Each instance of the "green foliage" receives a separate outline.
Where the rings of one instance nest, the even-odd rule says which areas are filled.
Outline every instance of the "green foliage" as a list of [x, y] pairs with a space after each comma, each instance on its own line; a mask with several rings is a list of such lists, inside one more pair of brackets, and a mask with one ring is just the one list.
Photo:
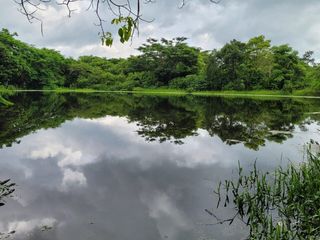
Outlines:
[[274, 58], [274, 62], [272, 74], [270, 84], [271, 89], [291, 89], [295, 86], [297, 88], [302, 87], [302, 79], [304, 74], [301, 69], [299, 65], [299, 60], [298, 53], [291, 48], [287, 45], [282, 45], [277, 47], [273, 47], [272, 50]]
[[4, 29], [0, 32], [0, 84], [4, 86], [15, 86], [21, 88], [39, 89], [46, 88], [53, 88], [60, 85], [63, 85], [64, 79], [64, 73], [66, 68], [64, 56], [53, 50], [43, 49], [38, 49], [23, 43], [15, 39], [16, 34], [10, 34], [8, 30]]
[[319, 177], [320, 171], [320, 154], [313, 154], [308, 149], [307, 158], [307, 162], [303, 163], [298, 166], [291, 164], [286, 168], [278, 167], [273, 174], [257, 170], [256, 164], [249, 174], [243, 174], [243, 168], [239, 166], [239, 173], [236, 181], [226, 180], [223, 185], [220, 182], [217, 193], [219, 198], [218, 207], [223, 203], [225, 207], [233, 204], [236, 214], [233, 218], [223, 221], [231, 224], [237, 216], [249, 227], [250, 233], [248, 239], [272, 239], [283, 240], [306, 239], [318, 239], [320, 235], [320, 216], [319, 212], [320, 206], [320, 181]]
[[[120, 38], [120, 42], [123, 43], [128, 42], [129, 40], [132, 36], [135, 29], [137, 29], [137, 22], [133, 18], [129, 16], [127, 17], [119, 16], [119, 17], [112, 19], [111, 24], [117, 25], [122, 24], [124, 24], [122, 26], [118, 28], [118, 34]], [[112, 46], [113, 42], [113, 37], [111, 33], [109, 32], [104, 32], [102, 35], [101, 40], [103, 45], [110, 46]]]
[[306, 84], [306, 87], [318, 94], [320, 93], [320, 66], [319, 64], [315, 64], [309, 65], [309, 64], [302, 65], [302, 67], [303, 69], [304, 67], [306, 74], [304, 80], [304, 84]]
[[149, 72], [154, 75], [155, 79], [159, 86], [167, 86], [170, 80], [176, 78], [180, 77], [184, 77], [188, 75], [195, 74], [198, 72], [198, 61], [199, 49], [194, 48], [189, 46], [185, 43], [186, 38], [176, 38], [172, 40], [162, 39], [159, 41], [155, 39], [148, 39], [146, 44], [144, 44], [140, 47], [138, 49], [142, 54], [137, 57], [132, 58], [130, 62], [132, 71], [143, 72]]
[[[291, 93], [295, 89], [301, 89], [307, 85], [304, 77], [306, 72], [311, 68], [307, 65], [299, 57], [297, 52], [287, 45], [284, 45], [271, 47], [270, 40], [265, 40], [265, 36], [259, 36], [251, 39], [246, 43], [242, 43], [236, 40], [233, 40], [225, 45], [222, 49], [213, 51], [209, 59], [207, 70], [207, 77], [208, 89], [215, 90], [248, 90], [265, 89], [282, 90], [287, 93]], [[304, 56], [310, 60], [310, 56]]]
[[[318, 111], [319, 103], [315, 100], [295, 100], [291, 99], [273, 100], [259, 100], [235, 98], [207, 97], [202, 97], [190, 95], [176, 95], [164, 94], [160, 97], [150, 91], [150, 95], [138, 94], [124, 94], [92, 93], [88, 94], [64, 93], [61, 89], [58, 94], [50, 92], [36, 92], [20, 93], [6, 96], [7, 100], [14, 103], [14, 107], [7, 107], [0, 104], [0, 148], [4, 145], [9, 146], [14, 143], [19, 143], [21, 137], [39, 129], [58, 127], [63, 122], [77, 117], [84, 118], [95, 118], [107, 115], [125, 117], [130, 121], [137, 124], [139, 134], [149, 141], [169, 141], [182, 143], [185, 138], [196, 134], [199, 129], [207, 131], [210, 136], [217, 136], [228, 145], [241, 144], [250, 149], [257, 150], [268, 141], [282, 142], [291, 137], [297, 125], [302, 127], [311, 122], [319, 120], [319, 116], [307, 114]], [[122, 88], [131, 88], [130, 82]], [[166, 89], [162, 90], [165, 94]]]
[[[244, 43], [233, 39], [219, 50], [207, 51], [201, 51], [197, 48], [189, 46], [186, 42], [186, 38], [182, 37], [169, 40], [162, 38], [161, 40], [151, 39], [137, 49], [142, 53], [137, 56], [132, 56], [126, 59], [110, 59], [92, 56], [82, 56], [77, 60], [70, 58], [65, 58], [57, 51], [46, 49], [38, 49], [16, 39], [17, 33], [12, 34], [4, 28], [0, 33], [0, 85], [7, 87], [11, 86], [22, 89], [53, 89], [66, 87], [75, 88], [87, 88], [105, 90], [131, 90], [138, 87], [145, 88], [168, 88], [183, 89], [189, 91], [218, 90], [235, 90], [239, 91], [258, 90], [278, 90], [288, 94], [298, 89], [309, 89], [315, 93], [320, 92], [320, 70], [319, 66], [312, 57], [313, 51], [306, 52], [300, 59], [297, 52], [287, 45], [271, 46], [271, 41], [262, 36], [255, 37]], [[129, 17], [120, 17], [112, 20], [113, 24], [120, 25], [118, 33], [122, 42], [128, 41], [135, 28], [135, 21]], [[111, 45], [113, 40], [112, 35], [107, 33], [103, 40], [106, 45]]]
[[12, 106], [13, 104], [13, 103], [7, 100], [3, 97], [0, 95], [0, 104], [2, 104], [6, 106]]
[[175, 89], [184, 89], [190, 91], [198, 91], [205, 90], [206, 88], [206, 83], [204, 78], [199, 75], [194, 75], [188, 75], [184, 77], [181, 77], [170, 80], [169, 87]]

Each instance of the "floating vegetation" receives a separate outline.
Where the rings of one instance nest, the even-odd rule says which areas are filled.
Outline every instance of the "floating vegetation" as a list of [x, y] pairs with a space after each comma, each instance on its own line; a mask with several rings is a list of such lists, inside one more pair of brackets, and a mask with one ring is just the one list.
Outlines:
[[53, 226], [52, 226], [45, 225], [41, 227], [40, 230], [43, 231], [47, 231], [53, 229]]
[[[5, 201], [6, 198], [10, 197], [15, 190], [14, 187], [17, 185], [14, 183], [12, 183], [10, 179], [6, 179], [8, 180], [0, 181], [0, 207], [5, 205], [6, 202]], [[14, 231], [12, 231], [8, 233], [4, 233], [0, 232], [0, 239], [7, 239], [9, 238], [17, 232]]]
[[8, 233], [1, 233], [0, 231], [0, 239], [13, 239], [10, 237], [14, 237], [13, 236], [16, 232], [17, 231], [12, 231]]
[[15, 191], [14, 187], [17, 185], [15, 183], [11, 183], [11, 181], [12, 180], [8, 179], [4, 181], [0, 181], [0, 206], [6, 205], [5, 204], [5, 198], [12, 196], [10, 195]]
[[[232, 224], [237, 217], [249, 228], [249, 234], [248, 239], [272, 240], [313, 239], [320, 239], [320, 153], [316, 154], [312, 153], [309, 146], [307, 153], [307, 160], [303, 163], [297, 166], [291, 164], [286, 168], [278, 167], [273, 173], [263, 172], [257, 169], [256, 164], [254, 164], [253, 169], [247, 174], [243, 174], [243, 168], [239, 165], [238, 175], [236, 180], [227, 180], [219, 185], [216, 192], [218, 199], [218, 203], [217, 208], [234, 206], [235, 214], [232, 218], [224, 220], [218, 219], [219, 223], [227, 223]], [[210, 212], [212, 216], [217, 217]]]

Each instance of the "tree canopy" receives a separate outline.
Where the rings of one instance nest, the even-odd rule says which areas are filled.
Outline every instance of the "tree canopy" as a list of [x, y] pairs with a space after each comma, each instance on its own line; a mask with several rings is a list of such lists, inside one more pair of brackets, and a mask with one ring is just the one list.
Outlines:
[[215, 49], [211, 51], [203, 51], [199, 48], [188, 45], [184, 36], [172, 39], [150, 39], [137, 49], [141, 54], [127, 58], [111, 59], [92, 56], [83, 56], [78, 59], [66, 58], [57, 51], [44, 48], [40, 49], [22, 42], [16, 39], [17, 34], [11, 33], [4, 28], [0, 33], [0, 55], [2, 60], [0, 64], [0, 85], [22, 89], [87, 88], [103, 90], [131, 90], [139, 88], [164, 88], [181, 89], [189, 91], [212, 90], [275, 90], [289, 93], [295, 90], [304, 89], [310, 89], [316, 94], [320, 87], [319, 83], [320, 77], [320, 65], [313, 59], [310, 51], [301, 56], [288, 45], [272, 46], [271, 41], [262, 36], [258, 36], [250, 39], [246, 42], [232, 40], [224, 45], [221, 49]]

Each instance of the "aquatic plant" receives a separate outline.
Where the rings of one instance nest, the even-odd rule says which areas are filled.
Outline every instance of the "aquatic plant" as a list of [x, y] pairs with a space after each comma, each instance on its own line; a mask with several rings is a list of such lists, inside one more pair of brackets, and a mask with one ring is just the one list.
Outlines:
[[6, 106], [10, 106], [14, 104], [13, 103], [7, 100], [0, 95], [0, 104], [2, 104]]
[[0, 181], [0, 206], [3, 206], [5, 203], [5, 198], [10, 197], [13, 192], [15, 191], [14, 186], [16, 186], [16, 184], [11, 182], [11, 180], [10, 179], [6, 179], [8, 180]]
[[219, 223], [227, 223], [232, 224], [237, 217], [249, 228], [249, 234], [248, 239], [284, 240], [289, 239], [319, 239], [320, 235], [320, 154], [311, 152], [310, 147], [308, 147], [307, 156], [307, 160], [299, 165], [290, 164], [285, 168], [280, 166], [271, 173], [258, 170], [255, 163], [250, 173], [245, 174], [239, 163], [238, 174], [236, 180], [226, 180], [218, 185], [216, 193], [218, 197], [218, 208], [222, 206], [227, 207], [232, 205], [235, 210], [235, 214], [232, 218], [224, 220], [219, 220]]

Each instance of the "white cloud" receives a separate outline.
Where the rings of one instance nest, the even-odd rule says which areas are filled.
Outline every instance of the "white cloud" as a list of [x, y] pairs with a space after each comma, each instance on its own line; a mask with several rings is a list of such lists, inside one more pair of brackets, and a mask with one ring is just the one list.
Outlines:
[[67, 190], [71, 187], [82, 187], [87, 185], [87, 180], [83, 173], [78, 171], [76, 171], [72, 170], [68, 168], [63, 171], [62, 190]]
[[65, 148], [64, 150], [63, 148], [63, 152], [65, 156], [58, 162], [58, 166], [62, 167], [67, 166], [75, 166], [84, 165], [89, 162], [90, 162], [83, 158], [82, 157], [82, 152], [80, 151], [73, 151], [73, 150], [69, 148]]
[[50, 144], [49, 145], [41, 146], [40, 149], [31, 151], [30, 158], [33, 159], [38, 159], [57, 158], [57, 165], [61, 170], [63, 175], [61, 187], [61, 191], [68, 191], [72, 187], [83, 187], [87, 185], [87, 181], [85, 176], [82, 172], [70, 169], [69, 166], [75, 167], [79, 167], [87, 164], [92, 162], [92, 158], [84, 157], [80, 150], [73, 150], [72, 148], [57, 144]]
[[[256, 35], [263, 34], [272, 39], [274, 44], [288, 43], [301, 52], [308, 50], [320, 51], [320, 36], [318, 32], [320, 21], [318, 14], [320, 7], [319, 1], [313, 0], [308, 1], [288, 0], [279, 1], [273, 0], [268, 1], [258, 0], [239, 1], [235, 0], [222, 1], [218, 4], [213, 4], [206, 0], [189, 0], [183, 9], [178, 9], [179, 1], [162, 0], [151, 4], [143, 4], [142, 13], [145, 19], [156, 19], [151, 23], [141, 23], [140, 36], [135, 38], [132, 44], [121, 45], [118, 41], [110, 48], [101, 46], [98, 34], [99, 28], [93, 24], [98, 22], [93, 11], [85, 11], [88, 1], [75, 2], [72, 8], [77, 10], [70, 19], [65, 8], [60, 8], [53, 4], [47, 7], [47, 11], [39, 12], [43, 16], [45, 34], [42, 38], [39, 24], [29, 24], [23, 15], [18, 12], [14, 1], [4, 1], [1, 6], [0, 13], [0, 27], [5, 27], [20, 34], [21, 39], [37, 46], [57, 48], [65, 55], [77, 56], [85, 54], [90, 54], [108, 57], [123, 57], [137, 53], [136, 48], [149, 37], [162, 37], [169, 38], [179, 36], [189, 37], [189, 42], [193, 45], [208, 49], [217, 48], [233, 38], [245, 41]], [[106, 28], [116, 33], [116, 27], [111, 27], [108, 22]]]
[[32, 150], [30, 154], [30, 158], [35, 159], [42, 159], [58, 157], [58, 165], [59, 167], [72, 166], [79, 166], [84, 165], [90, 162], [91, 162], [90, 159], [83, 157], [83, 153], [79, 150], [73, 150], [72, 148], [63, 146], [64, 145], [56, 144], [49, 144], [47, 145], [41, 146], [40, 148], [36, 150]]
[[174, 202], [166, 193], [157, 191], [150, 191], [152, 192], [145, 193], [141, 195], [141, 200], [147, 207], [149, 212], [149, 216], [155, 220], [158, 229], [162, 236], [170, 236], [175, 239], [176, 234], [182, 230], [180, 229], [187, 230], [193, 227], [185, 213], [180, 210], [178, 206], [176, 206]]
[[35, 219], [23, 221], [17, 221], [9, 222], [6, 230], [1, 231], [4, 232], [9, 232], [13, 231], [17, 232], [14, 234], [19, 235], [25, 235], [33, 231], [33, 230], [40, 229], [43, 227], [47, 227], [52, 228], [57, 222], [57, 220], [53, 218], [44, 218], [42, 219]]
[[30, 157], [33, 159], [42, 159], [46, 158], [53, 157], [57, 156], [60, 152], [60, 150], [61, 150], [59, 145], [51, 145], [44, 148], [38, 149], [40, 150], [35, 150], [31, 151]]

